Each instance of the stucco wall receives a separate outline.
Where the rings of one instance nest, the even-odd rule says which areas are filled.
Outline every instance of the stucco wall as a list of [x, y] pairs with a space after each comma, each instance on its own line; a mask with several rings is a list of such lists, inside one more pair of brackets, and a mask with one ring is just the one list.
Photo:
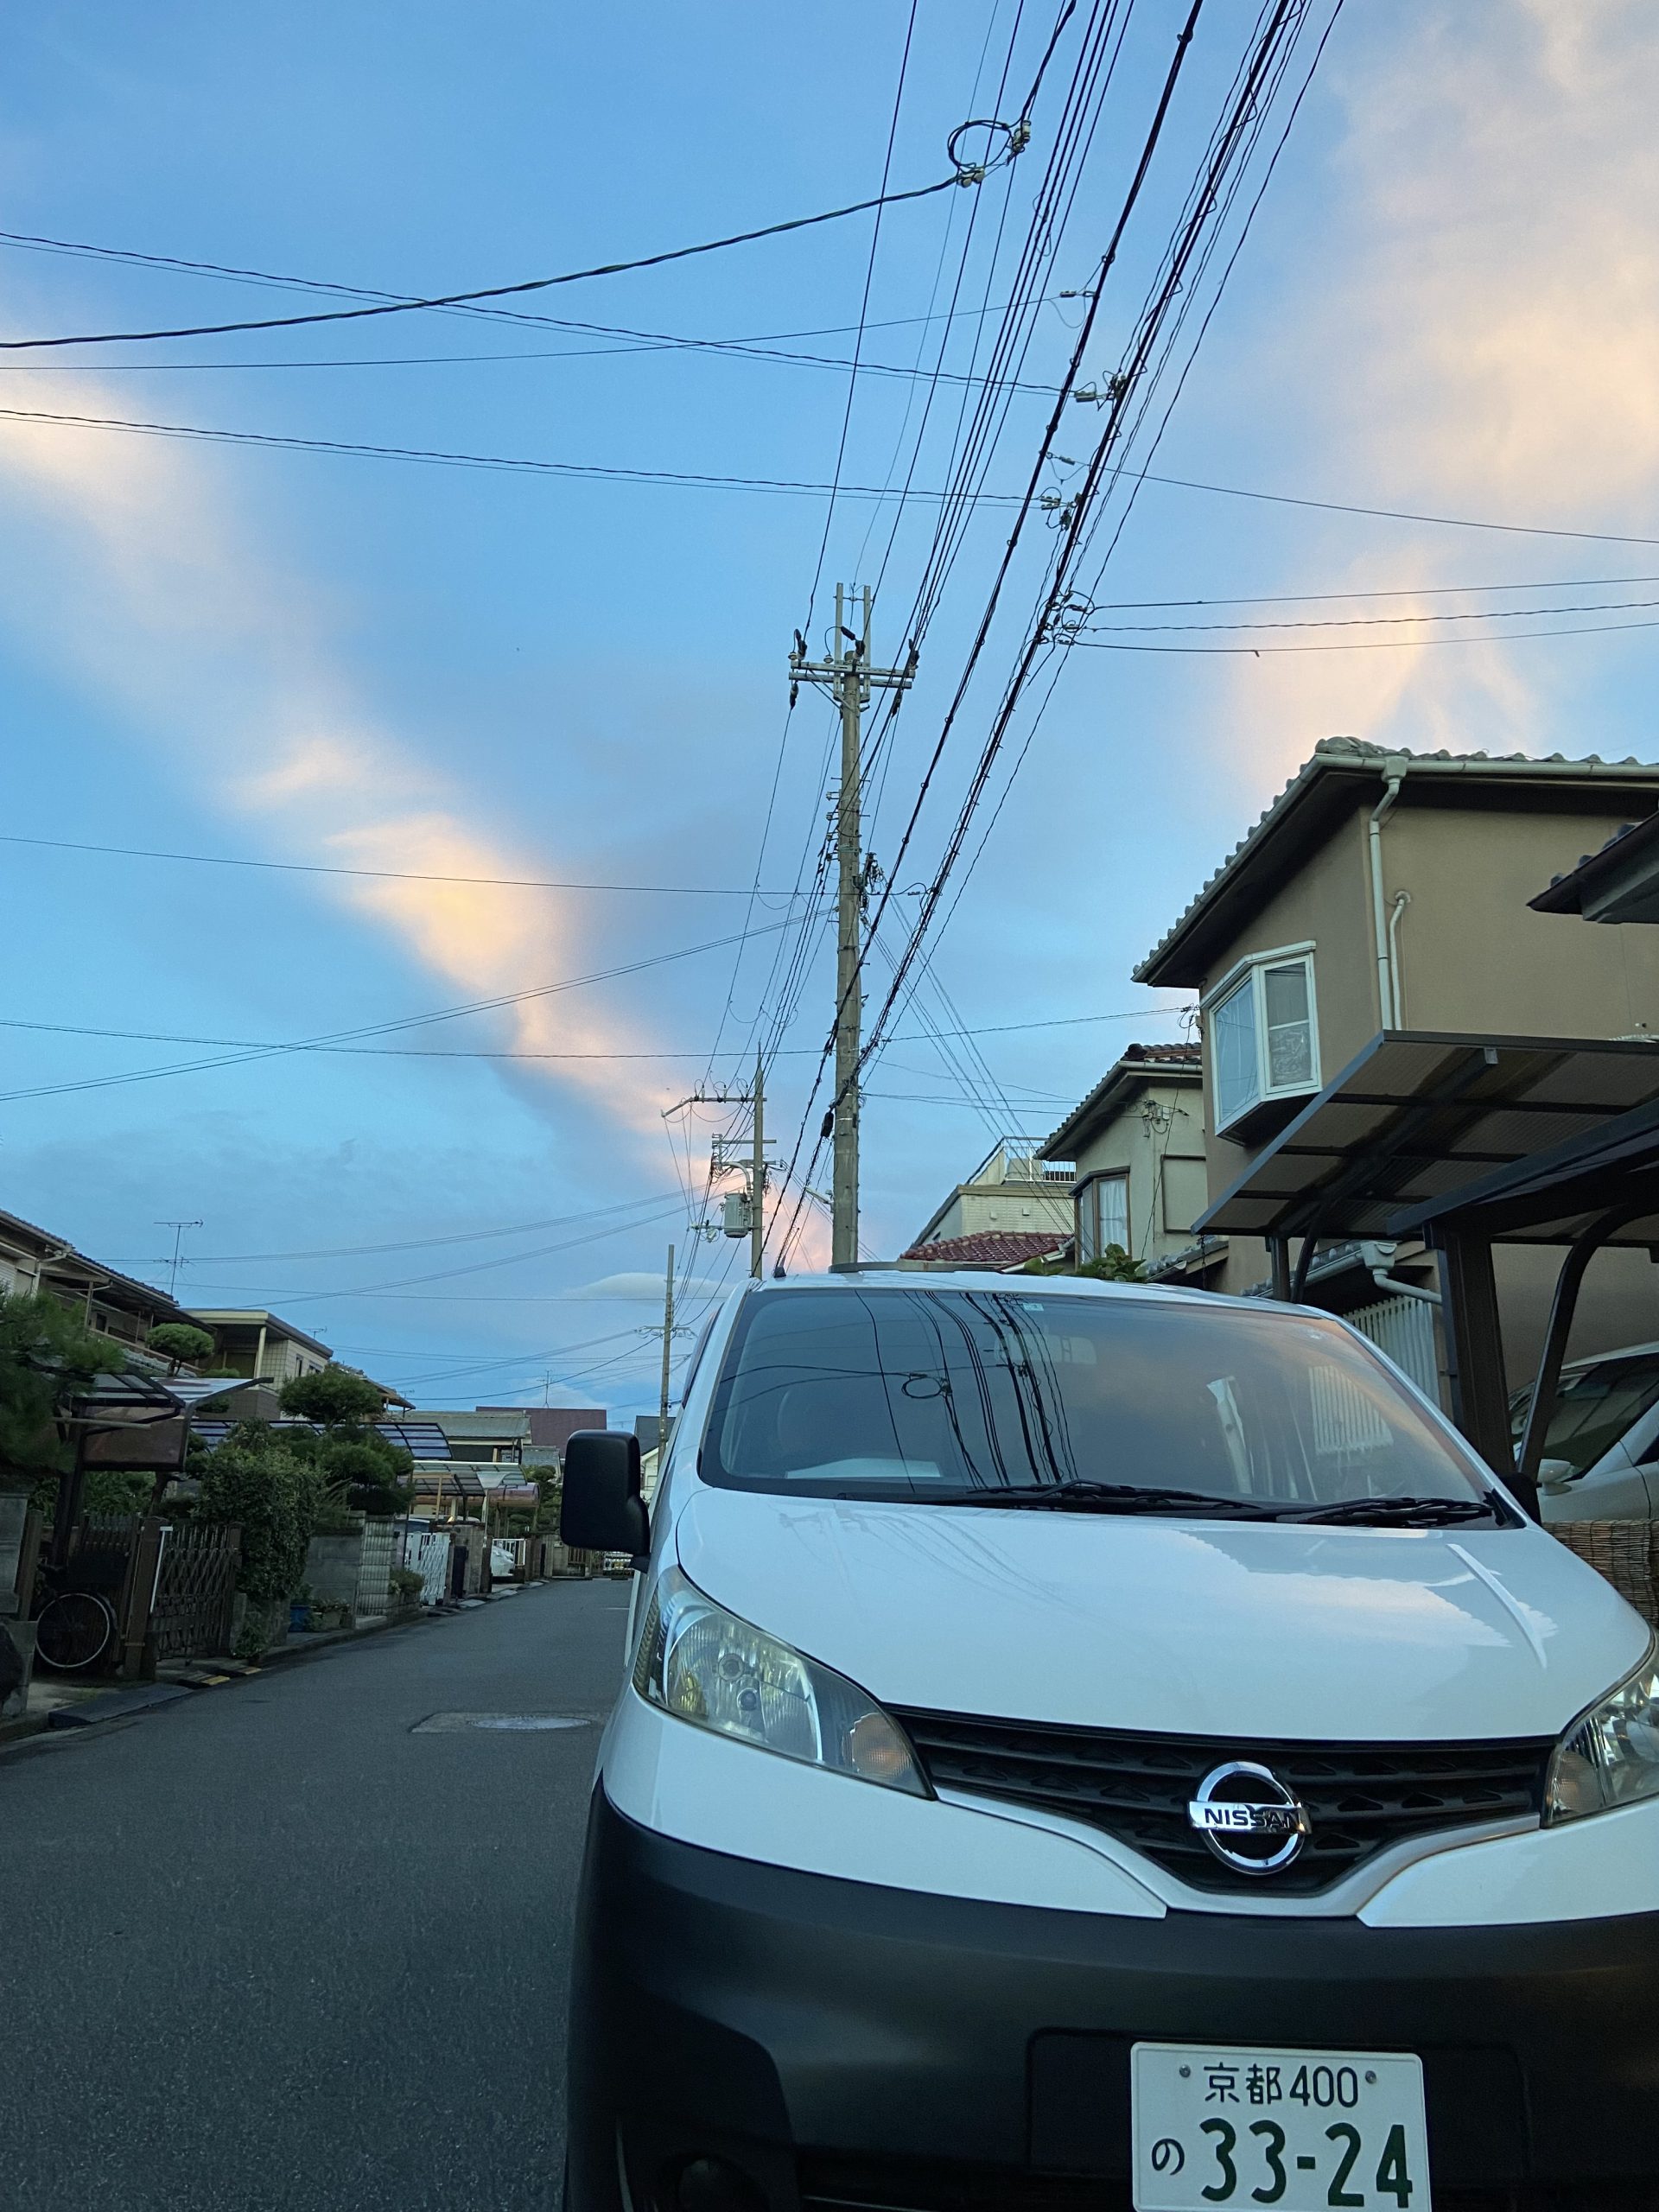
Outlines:
[[1383, 879], [1388, 902], [1401, 890], [1410, 894], [1398, 934], [1405, 1027], [1438, 1030], [1605, 1038], [1649, 1028], [1659, 1036], [1659, 927], [1587, 924], [1578, 918], [1533, 913], [1526, 902], [1585, 852], [1597, 849], [1628, 816], [1621, 810], [1573, 817], [1510, 808], [1409, 804], [1403, 799], [1382, 830]]
[[1013, 1183], [980, 1187], [964, 1186], [957, 1194], [929, 1236], [930, 1243], [991, 1231], [1034, 1232], [1052, 1230], [1059, 1237], [1071, 1233], [1071, 1207], [1068, 1186], [1060, 1183], [1045, 1188]]
[[[1077, 1179], [1103, 1172], [1128, 1172], [1131, 1255], [1145, 1262], [1155, 1261], [1191, 1243], [1190, 1220], [1173, 1229], [1168, 1224], [1165, 1196], [1169, 1161], [1184, 1160], [1201, 1164], [1205, 1157], [1203, 1086], [1192, 1083], [1143, 1084], [1078, 1154], [1075, 1165]], [[1142, 1110], [1147, 1105], [1155, 1109], [1155, 1118]]]

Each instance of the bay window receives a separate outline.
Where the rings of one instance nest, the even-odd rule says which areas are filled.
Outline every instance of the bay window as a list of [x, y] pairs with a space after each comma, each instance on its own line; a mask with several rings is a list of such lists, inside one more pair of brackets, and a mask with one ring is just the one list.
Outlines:
[[1230, 972], [1202, 1003], [1208, 1024], [1215, 1128], [1223, 1134], [1243, 1122], [1265, 1103], [1302, 1096], [1319, 1090], [1319, 1081], [1317, 1024], [1311, 945], [1252, 956]]

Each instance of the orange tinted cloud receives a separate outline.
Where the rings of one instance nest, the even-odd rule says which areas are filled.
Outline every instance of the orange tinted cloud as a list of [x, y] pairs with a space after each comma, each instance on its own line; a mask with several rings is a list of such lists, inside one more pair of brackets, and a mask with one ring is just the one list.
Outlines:
[[[263, 844], [289, 858], [445, 874], [532, 877], [550, 873], [545, 858], [493, 830], [459, 791], [375, 721], [330, 645], [326, 621], [305, 585], [269, 556], [240, 515], [220, 464], [189, 448], [61, 424], [0, 423], [0, 511], [36, 552], [35, 601], [13, 597], [32, 647], [123, 705], [144, 736], [198, 791], [257, 823]], [[606, 963], [587, 944], [586, 915], [569, 893], [462, 884], [340, 881], [324, 891], [395, 938], [459, 999], [486, 998], [547, 983]], [[650, 1039], [588, 991], [510, 1009], [507, 1041], [518, 1051], [600, 1053], [647, 1050]], [[638, 1064], [590, 1058], [527, 1070], [533, 1080], [578, 1088], [655, 1146], [661, 1140], [662, 1084]], [[120, 415], [123, 406], [82, 379], [31, 378], [29, 403], [46, 410]]]
[[[1344, 105], [1347, 132], [1331, 163], [1322, 217], [1304, 229], [1300, 283], [1275, 330], [1271, 392], [1295, 404], [1261, 482], [1370, 503], [1528, 523], [1651, 534], [1659, 444], [1659, 10], [1627, 0], [1489, 0], [1489, 4], [1350, 13], [1325, 86]], [[1258, 801], [1325, 735], [1339, 732], [1419, 750], [1593, 750], [1596, 733], [1564, 726], [1564, 687], [1596, 649], [1493, 643], [1267, 656], [1228, 665], [1224, 715], [1229, 756]], [[1655, 565], [1631, 550], [1308, 518], [1291, 583], [1326, 591], [1394, 581], [1430, 584]], [[1420, 613], [1458, 601], [1394, 602], [1395, 611]]]

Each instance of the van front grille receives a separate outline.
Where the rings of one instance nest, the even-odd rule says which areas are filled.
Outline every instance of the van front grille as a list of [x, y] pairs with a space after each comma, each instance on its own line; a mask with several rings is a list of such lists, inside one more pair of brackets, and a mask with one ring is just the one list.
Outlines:
[[[1377, 1853], [1419, 1835], [1541, 1814], [1552, 1740], [1340, 1745], [1206, 1738], [1056, 1726], [898, 1708], [894, 1710], [933, 1786], [1002, 1799], [1070, 1816], [1100, 1827], [1198, 1891], [1305, 1894], [1325, 1891]], [[1297, 1858], [1271, 1876], [1235, 1871], [1217, 1856], [1189, 1820], [1188, 1808], [1201, 1781], [1217, 1767], [1236, 1759], [1265, 1765], [1300, 1801], [1312, 1831]]]

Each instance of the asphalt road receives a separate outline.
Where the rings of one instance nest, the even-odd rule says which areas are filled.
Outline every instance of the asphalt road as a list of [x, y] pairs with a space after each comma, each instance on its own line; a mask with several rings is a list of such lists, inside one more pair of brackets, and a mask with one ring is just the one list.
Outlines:
[[[423, 2212], [423, 2208], [550, 2211], [558, 2202], [569, 1920], [599, 1727], [620, 1677], [627, 1584], [544, 1584], [460, 1616], [387, 1633], [206, 1692], [104, 1734], [34, 1743], [0, 1758], [0, 2201], [9, 2212]], [[575, 1716], [583, 1725], [552, 1731], [420, 1728], [435, 1713]]]

